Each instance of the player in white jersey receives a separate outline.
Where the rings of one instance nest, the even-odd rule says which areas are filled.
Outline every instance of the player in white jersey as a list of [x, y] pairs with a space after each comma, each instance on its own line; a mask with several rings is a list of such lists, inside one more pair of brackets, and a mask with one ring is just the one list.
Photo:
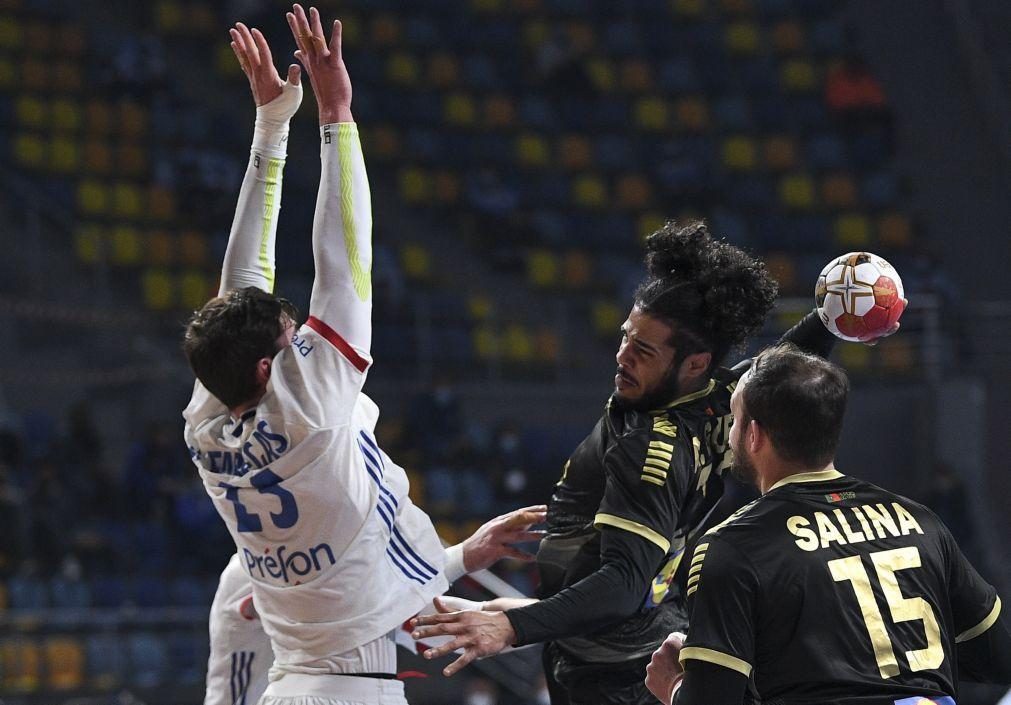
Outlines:
[[[521, 541], [532, 535], [515, 525], [473, 537], [455, 551], [444, 552], [428, 517], [408, 499], [406, 473], [379, 449], [373, 433], [379, 409], [360, 391], [371, 362], [371, 213], [364, 163], [350, 110], [351, 86], [340, 55], [340, 23], [336, 23], [328, 45], [315, 9], [308, 18], [298, 5], [288, 18], [320, 107], [322, 174], [312, 238], [316, 269], [308, 322], [296, 331], [292, 306], [271, 294], [273, 241], [287, 120], [297, 107], [298, 68], [290, 68], [286, 85], [274, 73], [266, 43], [261, 34], [237, 28], [258, 109], [253, 153], [230, 238], [220, 294], [192, 317], [183, 347], [199, 381], [185, 413], [187, 441], [206, 488], [236, 541], [238, 563], [250, 578], [256, 611], [273, 648], [274, 662], [263, 703], [321, 702], [404, 703], [402, 684], [391, 679], [396, 667], [392, 631], [447, 587], [447, 575], [483, 567], [502, 555], [515, 555], [504, 540]], [[240, 664], [245, 682], [252, 680], [251, 667]]]

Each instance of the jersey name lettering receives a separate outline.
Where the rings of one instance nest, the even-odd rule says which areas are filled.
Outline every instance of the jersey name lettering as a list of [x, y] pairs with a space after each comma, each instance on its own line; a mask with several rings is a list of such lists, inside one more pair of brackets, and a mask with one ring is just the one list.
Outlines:
[[925, 534], [922, 528], [910, 512], [897, 502], [892, 502], [889, 508], [881, 503], [834, 509], [830, 512], [814, 512], [811, 518], [800, 515], [791, 516], [786, 522], [786, 529], [796, 537], [795, 544], [804, 551], [813, 551], [830, 547], [834, 544], [847, 545], [891, 537], [907, 536], [913, 533]]
[[240, 477], [246, 474], [252, 469], [260, 469], [279, 459], [289, 448], [290, 444], [286, 436], [272, 431], [266, 421], [261, 420], [241, 450], [207, 451], [206, 455], [210, 465], [209, 470], [214, 473], [231, 475]]

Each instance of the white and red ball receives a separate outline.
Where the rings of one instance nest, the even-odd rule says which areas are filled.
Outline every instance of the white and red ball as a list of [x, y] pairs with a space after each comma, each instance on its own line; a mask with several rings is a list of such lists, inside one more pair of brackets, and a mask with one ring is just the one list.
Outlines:
[[831, 260], [824, 268], [818, 278], [815, 295], [817, 310], [824, 325], [834, 334], [844, 340], [865, 342], [882, 336], [898, 321], [905, 308], [903, 285], [897, 271], [883, 258], [868, 252], [852, 252]]

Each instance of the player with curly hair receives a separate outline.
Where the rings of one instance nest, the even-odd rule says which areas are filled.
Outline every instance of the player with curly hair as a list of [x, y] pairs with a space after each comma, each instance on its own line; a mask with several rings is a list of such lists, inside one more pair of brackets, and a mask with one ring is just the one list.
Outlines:
[[[481, 611], [440, 613], [416, 620], [415, 638], [448, 633], [457, 638], [425, 653], [429, 659], [462, 647], [465, 653], [443, 671], [450, 676], [476, 657], [487, 656], [506, 646], [545, 642], [544, 662], [553, 704], [655, 703], [643, 682], [651, 653], [669, 634], [688, 623], [681, 588], [688, 566], [681, 564], [685, 546], [723, 495], [723, 473], [730, 465], [730, 397], [748, 361], [730, 370], [720, 366], [729, 353], [761, 328], [779, 289], [761, 261], [734, 246], [712, 238], [704, 222], [669, 223], [647, 240], [647, 276], [636, 291], [634, 306], [622, 326], [614, 390], [594, 431], [572, 452], [548, 506], [548, 534], [539, 547], [540, 601], [494, 600]], [[813, 311], [783, 337], [808, 351], [827, 357], [835, 340]]]

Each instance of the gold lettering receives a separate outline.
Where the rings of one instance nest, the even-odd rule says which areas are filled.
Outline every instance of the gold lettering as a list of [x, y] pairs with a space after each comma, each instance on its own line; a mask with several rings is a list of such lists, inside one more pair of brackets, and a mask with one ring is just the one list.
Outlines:
[[874, 538], [874, 534], [869, 524], [860, 507], [852, 507], [852, 510], [860, 523], [864, 534], [867, 540], [871, 540]]
[[835, 542], [844, 545], [848, 543], [836, 526], [832, 523], [827, 515], [821, 512], [815, 512], [815, 517], [818, 527], [821, 543], [821, 548], [827, 548], [831, 542]]
[[850, 543], [866, 541], [867, 540], [864, 535], [858, 532], [854, 532], [850, 526], [842, 510], [840, 509], [835, 509], [834, 512], [842, 528], [848, 542]]
[[892, 505], [898, 517], [899, 523], [899, 527], [903, 535], [908, 535], [914, 531], [922, 535], [924, 534], [922, 529], [914, 517], [902, 505], [893, 502]]
[[896, 537], [900, 536], [900, 532], [894, 520], [883, 504], [877, 504], [875, 508], [870, 505], [863, 505], [863, 510], [877, 532], [878, 538], [885, 538], [885, 529], [891, 536]]
[[798, 537], [795, 542], [800, 549], [807, 551], [815, 551], [819, 546], [818, 538], [815, 532], [809, 528], [810, 523], [804, 516], [792, 516], [787, 521], [786, 525], [791, 534]]

